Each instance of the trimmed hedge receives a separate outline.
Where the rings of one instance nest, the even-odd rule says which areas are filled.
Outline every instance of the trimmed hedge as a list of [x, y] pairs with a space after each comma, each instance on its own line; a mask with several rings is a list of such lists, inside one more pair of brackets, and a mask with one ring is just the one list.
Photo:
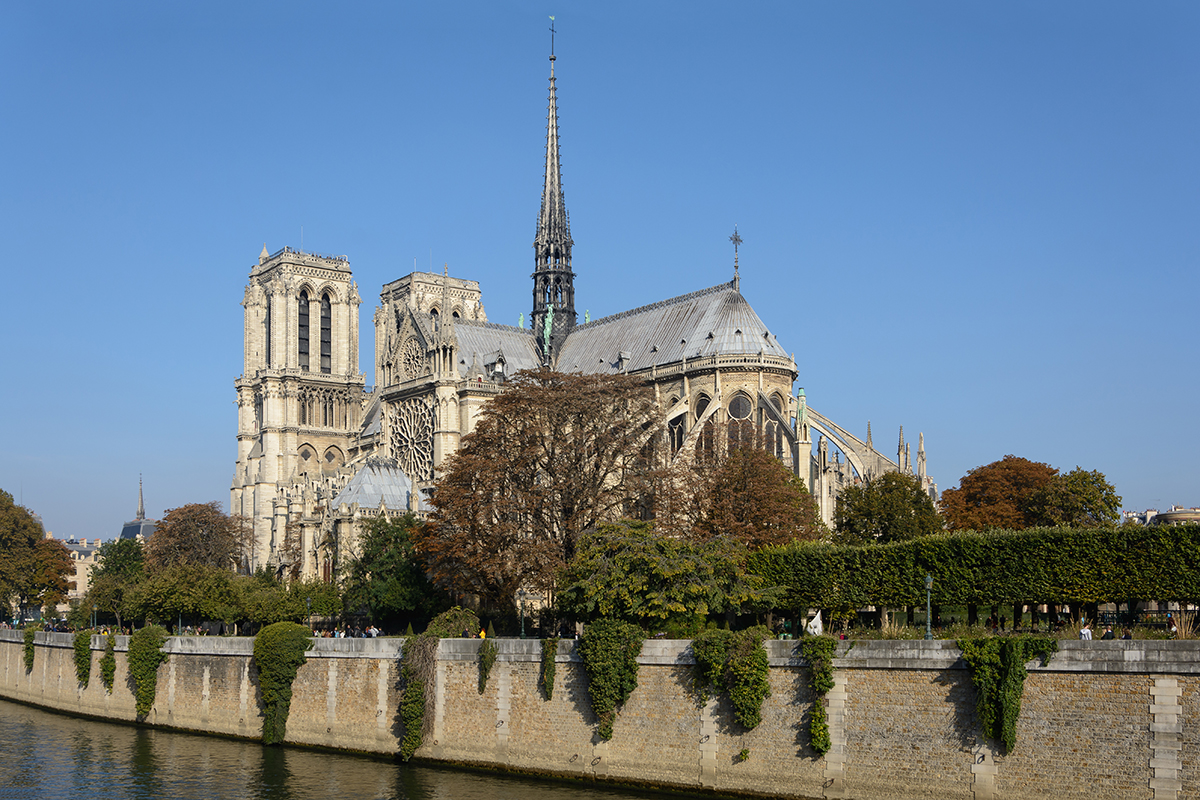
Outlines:
[[750, 555], [748, 570], [785, 589], [781, 609], [917, 605], [925, 602], [924, 575], [933, 575], [932, 602], [948, 605], [1036, 602], [1073, 603], [1122, 602], [1133, 599], [1194, 600], [1200, 597], [1200, 525], [1180, 526], [1131, 526], [1112, 529], [1077, 529], [1055, 528], [933, 535], [893, 544], [852, 547], [823, 544], [797, 544], [761, 550]]

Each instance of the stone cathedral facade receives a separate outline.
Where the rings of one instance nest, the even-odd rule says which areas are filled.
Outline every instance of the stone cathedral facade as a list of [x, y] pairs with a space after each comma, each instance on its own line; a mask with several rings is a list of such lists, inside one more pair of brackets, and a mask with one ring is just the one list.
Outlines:
[[545, 367], [567, 372], [634, 374], [651, 383], [668, 422], [662, 434], [672, 458], [691, 458], [698, 449], [720, 448], [725, 441], [757, 439], [807, 482], [826, 520], [832, 520], [837, 494], [846, 486], [889, 470], [916, 471], [931, 494], [937, 490], [926, 475], [923, 439], [914, 462], [902, 434], [895, 462], [873, 448], [869, 426], [863, 441], [808, 407], [804, 390], [793, 391], [798, 375], [796, 363], [741, 294], [736, 258], [729, 282], [580, 324], [576, 312], [570, 228], [561, 178], [554, 61], [551, 57], [544, 184], [536, 231], [530, 329], [488, 323], [477, 281], [417, 271], [383, 286], [375, 313], [374, 388], [357, 369], [360, 296], [346, 257], [317, 255], [286, 248], [270, 254], [265, 247], [251, 270], [244, 297], [244, 372], [237, 381], [238, 449], [229, 510], [251, 520], [257, 547], [249, 567], [270, 566], [296, 575], [333, 577], [339, 563], [354, 551], [358, 527], [365, 517], [425, 511], [425, 496], [445, 459], [455, 452], [487, 403], [517, 370]]

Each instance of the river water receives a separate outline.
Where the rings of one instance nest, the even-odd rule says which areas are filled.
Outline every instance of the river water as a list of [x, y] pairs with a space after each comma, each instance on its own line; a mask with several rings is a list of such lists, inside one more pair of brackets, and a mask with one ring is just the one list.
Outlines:
[[288, 748], [268, 748], [256, 743], [79, 719], [0, 700], [0, 800], [157, 800], [161, 797], [182, 800], [371, 800], [377, 798], [412, 800], [645, 800], [662, 795], [568, 783], [410, 766], [357, 756]]

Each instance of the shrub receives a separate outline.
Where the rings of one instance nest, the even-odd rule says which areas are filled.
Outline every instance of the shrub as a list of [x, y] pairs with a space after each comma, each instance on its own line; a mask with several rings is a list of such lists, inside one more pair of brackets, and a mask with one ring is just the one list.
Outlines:
[[475, 613], [469, 609], [456, 606], [438, 615], [431, 621], [424, 634], [438, 638], [460, 638], [466, 633], [468, 637], [475, 636], [481, 628], [479, 620]]
[[479, 669], [478, 690], [480, 694], [484, 693], [490, 672], [497, 658], [497, 648], [493, 640], [489, 638], [481, 642], [479, 654]]
[[761, 703], [770, 694], [767, 653], [761, 644], [769, 637], [769, 631], [762, 625], [736, 633], [718, 629], [705, 630], [693, 639], [692, 648], [696, 661], [696, 672], [694, 682], [702, 703], [707, 701], [710, 690], [725, 691], [733, 704], [737, 721], [748, 730], [755, 728], [761, 721]]
[[977, 692], [977, 712], [984, 735], [1002, 743], [1006, 753], [1011, 752], [1015, 744], [1015, 732], [1027, 671], [1024, 663], [1039, 656], [1045, 663], [1057, 649], [1057, 640], [1041, 636], [1019, 636], [1015, 637], [984, 637], [972, 639], [959, 639], [957, 643], [972, 674], [972, 680]]
[[589, 692], [592, 708], [599, 721], [599, 737], [604, 740], [612, 739], [613, 725], [618, 706], [622, 705], [637, 686], [638, 659], [644, 638], [641, 628], [619, 620], [605, 619], [589, 624], [579, 645], [579, 650], [589, 681]]
[[255, 637], [253, 658], [259, 674], [259, 681], [264, 707], [264, 718], [262, 728], [263, 744], [272, 745], [280, 743], [284, 740], [292, 695], [292, 685], [300, 665], [306, 663], [305, 652], [312, 647], [311, 631], [305, 626], [291, 622], [278, 622], [263, 628]]
[[116, 666], [115, 655], [115, 635], [110, 632], [107, 636], [104, 654], [101, 658], [99, 662], [101, 677], [107, 692], [111, 694], [114, 683]]
[[90, 682], [91, 664], [92, 660], [91, 651], [91, 630], [76, 632], [73, 643], [75, 667], [78, 683], [86, 689]]
[[162, 652], [161, 648], [167, 637], [165, 629], [157, 625], [149, 625], [134, 632], [130, 638], [128, 653], [129, 670], [136, 687], [136, 712], [139, 719], [147, 716], [153, 705], [156, 693], [157, 671], [160, 665], [168, 660], [168, 655]]
[[542, 657], [540, 677], [544, 696], [547, 701], [552, 699], [556, 674], [556, 658], [559, 642], [558, 638], [541, 639]]

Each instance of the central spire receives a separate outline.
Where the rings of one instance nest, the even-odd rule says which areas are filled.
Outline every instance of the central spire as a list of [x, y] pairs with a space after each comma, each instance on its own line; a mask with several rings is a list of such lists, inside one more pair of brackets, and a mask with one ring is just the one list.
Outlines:
[[562, 186], [559, 142], [555, 66], [552, 37], [552, 51], [550, 55], [549, 101], [547, 121], [546, 157], [542, 197], [534, 244], [535, 264], [531, 327], [537, 336], [544, 366], [551, 366], [565, 338], [575, 326], [576, 318], [573, 287], [574, 274], [571, 270], [571, 249], [573, 245]]

